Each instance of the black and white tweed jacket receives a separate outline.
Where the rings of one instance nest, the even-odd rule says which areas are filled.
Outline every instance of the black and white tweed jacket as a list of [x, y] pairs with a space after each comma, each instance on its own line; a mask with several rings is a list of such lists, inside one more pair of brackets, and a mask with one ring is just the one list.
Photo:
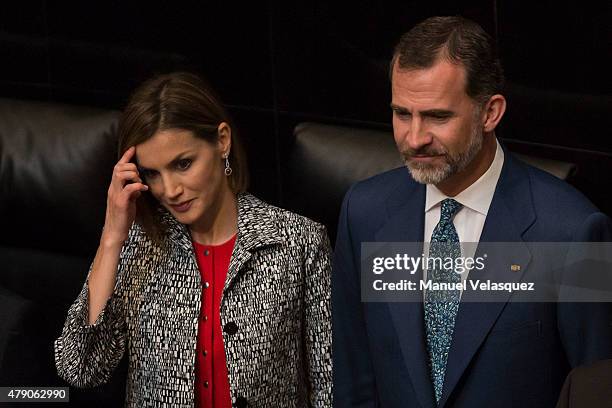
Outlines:
[[[238, 233], [225, 284], [221, 307], [221, 320], [232, 401], [235, 406], [264, 407], [331, 407], [332, 369], [331, 348], [330, 277], [330, 245], [324, 227], [306, 218], [267, 204], [248, 194], [238, 196]], [[167, 214], [163, 218], [169, 228], [164, 247], [155, 245], [135, 223], [122, 249], [115, 290], [94, 325], [87, 325], [88, 299], [87, 283], [70, 309], [61, 335], [55, 342], [55, 359], [59, 375], [73, 385], [79, 387], [95, 386], [107, 381], [127, 348], [129, 363], [126, 403], [127, 407], [192, 407], [194, 402], [195, 353], [202, 292], [201, 280], [190, 236], [186, 227]]]

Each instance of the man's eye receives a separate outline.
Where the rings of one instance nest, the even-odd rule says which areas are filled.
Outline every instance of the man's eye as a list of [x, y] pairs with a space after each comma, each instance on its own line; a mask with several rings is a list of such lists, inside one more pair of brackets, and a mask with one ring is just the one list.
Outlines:
[[437, 122], [443, 123], [448, 121], [450, 118], [450, 116], [433, 116], [432, 119]]
[[412, 116], [410, 112], [400, 111], [394, 111], [397, 117], [404, 119], [407, 119], [411, 117]]
[[192, 162], [190, 159], [182, 159], [178, 161], [176, 165], [177, 169], [182, 170], [187, 170], [190, 166]]

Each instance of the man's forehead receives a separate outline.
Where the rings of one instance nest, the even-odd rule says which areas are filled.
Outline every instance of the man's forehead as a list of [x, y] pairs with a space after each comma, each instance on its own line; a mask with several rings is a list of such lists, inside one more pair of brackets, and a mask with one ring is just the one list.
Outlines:
[[395, 105], [407, 107], [412, 104], [434, 108], [447, 108], [451, 105], [461, 103], [466, 98], [470, 98], [467, 94], [465, 85], [466, 75], [464, 67], [441, 59], [431, 67], [422, 69], [404, 69], [395, 67], [392, 80], [392, 101]]
[[445, 59], [439, 59], [431, 67], [425, 68], [401, 68], [396, 62], [394, 69], [392, 83], [392, 88], [399, 88], [416, 91], [465, 91], [466, 79], [466, 71], [464, 66], [460, 64], [450, 62]]

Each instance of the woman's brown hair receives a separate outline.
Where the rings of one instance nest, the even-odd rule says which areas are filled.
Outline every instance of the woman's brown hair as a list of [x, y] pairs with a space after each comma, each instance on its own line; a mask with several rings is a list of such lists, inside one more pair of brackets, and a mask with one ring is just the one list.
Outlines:
[[[194, 74], [183, 72], [176, 72], [153, 78], [145, 82], [135, 90], [121, 116], [118, 128], [118, 158], [131, 147], [142, 143], [153, 137], [157, 132], [170, 129], [181, 129], [191, 131], [194, 136], [214, 144], [218, 139], [218, 127], [223, 122], [227, 123], [231, 130], [231, 147], [229, 156], [232, 172], [228, 179], [231, 190], [236, 194], [246, 191], [248, 181], [248, 173], [245, 154], [230, 116], [210, 86], [201, 78]], [[159, 203], [148, 191], [137, 202], [137, 212], [136, 221], [154, 241], [160, 243], [165, 232], [159, 220]]]

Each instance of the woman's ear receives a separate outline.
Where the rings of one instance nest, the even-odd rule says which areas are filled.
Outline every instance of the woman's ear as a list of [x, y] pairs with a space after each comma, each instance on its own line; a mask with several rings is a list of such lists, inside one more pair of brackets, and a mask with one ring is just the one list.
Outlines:
[[483, 128], [484, 132], [492, 132], [500, 122], [505, 112], [506, 108], [506, 101], [503, 95], [495, 94], [488, 101], [485, 106], [484, 115], [484, 119]]
[[221, 122], [218, 127], [217, 132], [218, 130], [218, 146], [221, 153], [224, 158], [229, 155], [231, 147], [231, 128], [227, 122]]

